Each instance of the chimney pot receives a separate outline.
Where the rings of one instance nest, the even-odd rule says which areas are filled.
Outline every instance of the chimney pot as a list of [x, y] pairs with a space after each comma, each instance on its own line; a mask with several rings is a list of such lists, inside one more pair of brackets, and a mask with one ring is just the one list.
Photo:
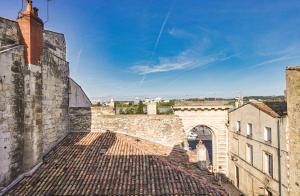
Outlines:
[[38, 16], [38, 13], [39, 9], [35, 7], [33, 9], [33, 14], [36, 16]]

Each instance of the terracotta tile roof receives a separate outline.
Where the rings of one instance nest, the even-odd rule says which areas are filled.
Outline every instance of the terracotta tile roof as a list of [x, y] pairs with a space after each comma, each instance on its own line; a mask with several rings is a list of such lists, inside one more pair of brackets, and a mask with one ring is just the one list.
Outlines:
[[283, 116], [287, 114], [287, 103], [285, 102], [267, 102], [253, 101], [255, 102], [250, 102], [250, 104], [262, 111], [266, 113], [275, 118], [277, 118]]
[[[194, 175], [178, 165], [174, 164], [165, 157], [178, 152], [159, 145], [146, 142], [130, 137], [110, 132], [105, 133], [71, 133], [54, 149], [44, 158], [44, 163], [32, 177], [26, 177], [21, 181], [6, 194], [11, 195], [227, 195], [224, 190], [217, 186], [211, 184], [197, 175]], [[174, 159], [171, 156], [170, 160]]]

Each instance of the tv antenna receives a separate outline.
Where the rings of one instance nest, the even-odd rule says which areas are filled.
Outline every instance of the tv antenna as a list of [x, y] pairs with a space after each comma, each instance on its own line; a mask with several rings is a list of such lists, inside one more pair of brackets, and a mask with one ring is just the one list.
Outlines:
[[21, 2], [22, 6], [20, 10], [19, 10], [17, 18], [19, 18], [23, 10], [24, 6], [24, 0], [21, 0], [22, 4]]
[[49, 20], [50, 16], [49, 11], [49, 2], [53, 0], [46, 0], [47, 2], [47, 17], [45, 22], [43, 23], [46, 24]]

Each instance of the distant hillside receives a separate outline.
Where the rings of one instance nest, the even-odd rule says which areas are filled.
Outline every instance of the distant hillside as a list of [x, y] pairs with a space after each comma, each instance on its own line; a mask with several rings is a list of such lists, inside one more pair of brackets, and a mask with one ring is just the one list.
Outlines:
[[283, 101], [285, 100], [285, 96], [246, 96], [248, 97], [244, 97], [244, 101], [254, 100], [269, 101]]

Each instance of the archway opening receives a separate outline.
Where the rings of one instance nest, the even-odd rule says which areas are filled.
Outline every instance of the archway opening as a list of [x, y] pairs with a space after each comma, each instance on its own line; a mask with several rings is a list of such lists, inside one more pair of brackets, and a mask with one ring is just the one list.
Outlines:
[[208, 127], [204, 125], [199, 125], [191, 129], [189, 133], [188, 138], [189, 149], [193, 151], [197, 151], [198, 160], [208, 167], [208, 166], [213, 164], [213, 155], [212, 130]]

